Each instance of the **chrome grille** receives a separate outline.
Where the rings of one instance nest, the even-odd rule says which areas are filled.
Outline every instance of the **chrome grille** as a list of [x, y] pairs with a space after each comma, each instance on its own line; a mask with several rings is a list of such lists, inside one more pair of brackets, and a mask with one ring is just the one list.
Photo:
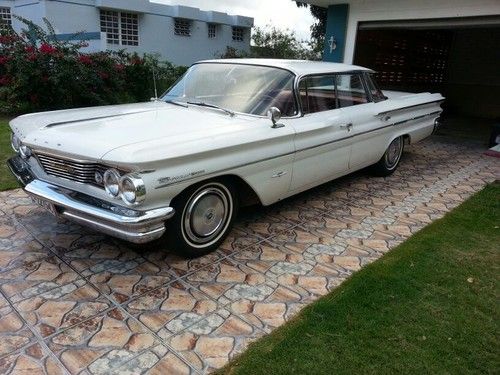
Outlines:
[[107, 167], [97, 163], [82, 161], [77, 161], [46, 154], [36, 153], [35, 155], [45, 172], [49, 175], [81, 183], [91, 184], [97, 186], [102, 187], [102, 184], [98, 184], [95, 180], [95, 173], [99, 172], [103, 175]]

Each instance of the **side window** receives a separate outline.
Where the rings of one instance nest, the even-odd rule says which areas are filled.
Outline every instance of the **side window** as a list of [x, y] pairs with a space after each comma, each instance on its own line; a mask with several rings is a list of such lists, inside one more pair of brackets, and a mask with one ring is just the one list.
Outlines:
[[335, 76], [330, 76], [307, 77], [301, 80], [299, 84], [299, 89], [300, 97], [304, 114], [326, 111], [338, 108], [338, 104], [336, 96], [335, 83]]
[[366, 82], [371, 95], [374, 102], [379, 102], [387, 99], [377, 85], [373, 74], [365, 74]]
[[367, 94], [364, 87], [361, 74], [356, 74], [352, 73], [350, 74], [339, 74], [337, 77], [337, 93], [340, 105], [340, 107], [346, 107], [366, 103], [368, 102]]

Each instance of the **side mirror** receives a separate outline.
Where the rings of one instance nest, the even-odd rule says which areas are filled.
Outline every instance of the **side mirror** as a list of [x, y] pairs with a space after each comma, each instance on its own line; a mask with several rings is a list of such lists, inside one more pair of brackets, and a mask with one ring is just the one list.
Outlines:
[[284, 127], [284, 125], [282, 124], [277, 124], [277, 123], [281, 118], [281, 111], [276, 107], [272, 107], [268, 109], [267, 113], [267, 117], [271, 120], [273, 124], [272, 128], [277, 128]]

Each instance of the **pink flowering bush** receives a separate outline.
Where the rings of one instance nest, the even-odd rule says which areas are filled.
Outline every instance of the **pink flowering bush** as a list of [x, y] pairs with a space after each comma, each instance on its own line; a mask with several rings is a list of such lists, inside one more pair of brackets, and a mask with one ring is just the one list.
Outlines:
[[27, 29], [18, 34], [14, 32], [0, 34], [0, 113], [11, 114], [87, 106], [114, 104], [148, 100], [154, 94], [153, 81], [153, 70], [157, 78], [158, 92], [166, 89], [185, 71], [185, 67], [176, 67], [168, 62], [160, 62], [152, 56], [146, 55], [142, 57], [122, 51], [114, 52], [83, 53], [81, 49], [87, 46], [86, 42], [79, 41], [75, 42], [57, 40], [50, 24], [46, 21], [47, 31], [27, 20], [19, 19], [27, 25]]

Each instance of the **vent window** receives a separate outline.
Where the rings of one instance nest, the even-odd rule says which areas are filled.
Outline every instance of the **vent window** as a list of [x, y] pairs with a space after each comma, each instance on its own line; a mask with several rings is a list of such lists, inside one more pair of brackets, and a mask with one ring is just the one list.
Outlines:
[[175, 35], [184, 36], [190, 36], [191, 34], [191, 22], [190, 20], [182, 19], [175, 19], [174, 24], [174, 33]]
[[217, 25], [213, 24], [208, 24], [208, 38], [212, 39], [216, 37], [216, 31]]
[[232, 40], [242, 42], [244, 38], [244, 29], [240, 27], [233, 27], [232, 30]]

